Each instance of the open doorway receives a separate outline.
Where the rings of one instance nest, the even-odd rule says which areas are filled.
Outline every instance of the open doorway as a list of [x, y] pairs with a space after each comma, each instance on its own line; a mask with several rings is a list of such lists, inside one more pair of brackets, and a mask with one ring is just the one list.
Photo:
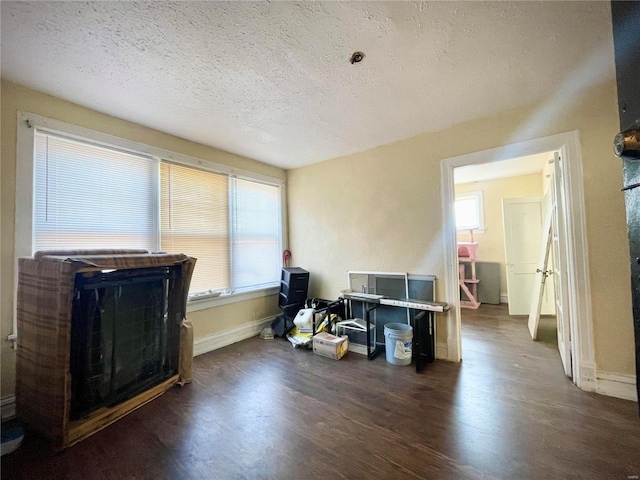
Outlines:
[[[551, 163], [554, 157], [553, 152], [543, 153], [489, 163], [461, 166], [454, 169], [456, 223], [459, 264], [464, 265], [467, 279], [474, 263], [479, 275], [485, 275], [484, 281], [478, 284], [476, 289], [482, 298], [481, 303], [507, 303], [511, 315], [528, 315], [536, 269], [538, 265], [544, 221], [550, 198]], [[553, 286], [550, 282], [545, 290], [543, 313], [553, 312]], [[472, 245], [475, 254], [471, 258], [466, 254], [466, 245]]]
[[[528, 334], [528, 320], [536, 287], [542, 288], [540, 299], [540, 315], [536, 324], [536, 340], [552, 351], [558, 349], [558, 332], [556, 314], [556, 290], [553, 263], [554, 250], [550, 252], [549, 261], [539, 266], [541, 254], [550, 250], [548, 239], [544, 234], [546, 217], [552, 213], [554, 196], [552, 188], [554, 155], [552, 151], [489, 163], [454, 167], [455, 203], [461, 307], [462, 345], [463, 352], [480, 348], [495, 335], [501, 335], [504, 342], [522, 341]], [[565, 372], [571, 377], [571, 365], [566, 365]], [[556, 222], [552, 237], [558, 239]], [[541, 267], [546, 275], [535, 274]]]
[[455, 197], [454, 168], [470, 165], [500, 163], [510, 159], [553, 151], [559, 153], [558, 157], [563, 163], [564, 173], [558, 185], [565, 199], [560, 208], [562, 213], [560, 221], [564, 230], [563, 247], [566, 251], [566, 313], [567, 337], [572, 339], [567, 345], [572, 359], [571, 368], [572, 381], [585, 390], [595, 390], [595, 371], [589, 287], [588, 261], [586, 247], [586, 229], [583, 205], [583, 181], [578, 132], [571, 132], [513, 144], [442, 160], [441, 171], [442, 179], [443, 231], [445, 243], [445, 257], [447, 267], [445, 271], [446, 301], [453, 306], [447, 319], [447, 359], [457, 361], [463, 358], [461, 339], [461, 318], [457, 245], [457, 232], [455, 222]]

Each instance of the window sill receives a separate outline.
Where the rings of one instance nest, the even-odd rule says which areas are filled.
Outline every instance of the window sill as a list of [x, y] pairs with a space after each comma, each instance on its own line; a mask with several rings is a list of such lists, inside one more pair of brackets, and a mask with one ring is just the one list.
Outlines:
[[266, 288], [243, 292], [232, 293], [228, 294], [223, 294], [219, 296], [199, 299], [198, 298], [190, 299], [187, 304], [187, 313], [239, 302], [272, 295], [277, 295], [279, 291], [279, 287], [275, 286]]
[[[480, 233], [484, 233], [486, 232], [486, 228], [482, 227], [484, 228], [474, 228], [473, 230], [473, 234]], [[458, 229], [457, 232], [458, 235], [464, 234], [468, 234], [469, 233], [469, 229]]]
[[[277, 295], [279, 292], [279, 287], [274, 287], [276, 286], [244, 292], [225, 294], [215, 297], [189, 299], [187, 305], [187, 313], [239, 302], [272, 295]], [[17, 346], [17, 334], [13, 333], [7, 336], [6, 340], [11, 343], [14, 350]]]

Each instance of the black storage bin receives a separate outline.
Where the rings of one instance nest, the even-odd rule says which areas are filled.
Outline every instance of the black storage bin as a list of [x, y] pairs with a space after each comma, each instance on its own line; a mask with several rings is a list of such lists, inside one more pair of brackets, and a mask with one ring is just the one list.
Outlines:
[[285, 307], [291, 305], [303, 305], [306, 299], [308, 294], [309, 272], [299, 267], [282, 268], [280, 287], [279, 301], [278, 305], [281, 307]]

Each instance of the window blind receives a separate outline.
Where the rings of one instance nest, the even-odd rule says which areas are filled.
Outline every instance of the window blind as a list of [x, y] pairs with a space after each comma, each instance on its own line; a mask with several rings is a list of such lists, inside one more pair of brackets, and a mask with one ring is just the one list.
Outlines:
[[235, 289], [247, 289], [278, 282], [280, 274], [280, 252], [281, 248], [279, 187], [242, 179], [233, 178], [233, 233], [232, 237], [233, 245], [233, 284]]
[[159, 162], [151, 157], [38, 129], [34, 133], [34, 186], [33, 251], [46, 249], [135, 248], [188, 254], [198, 259], [189, 294], [217, 290], [243, 291], [277, 285], [280, 276], [281, 226], [280, 186], [167, 162]]
[[228, 176], [167, 163], [161, 163], [161, 249], [170, 253], [184, 253], [198, 259], [189, 290], [191, 294], [212, 290], [231, 289], [229, 225], [229, 180]]
[[33, 251], [49, 249], [96, 248], [145, 248], [153, 251], [157, 248], [154, 221], [154, 162], [152, 158], [133, 154], [36, 130], [34, 138], [34, 188]]

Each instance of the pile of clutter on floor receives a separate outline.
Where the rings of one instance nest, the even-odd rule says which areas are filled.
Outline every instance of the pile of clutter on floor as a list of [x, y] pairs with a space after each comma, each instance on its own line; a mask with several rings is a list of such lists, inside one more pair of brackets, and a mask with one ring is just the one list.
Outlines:
[[337, 313], [332, 313], [331, 307], [335, 308], [339, 303], [314, 298], [306, 300], [304, 305], [298, 311], [292, 321], [287, 316], [287, 312], [277, 318], [270, 327], [265, 327], [259, 335], [264, 339], [271, 339], [277, 336], [287, 338], [294, 348], [313, 349], [314, 353], [334, 359], [339, 359], [348, 351], [349, 341], [346, 335], [336, 336], [336, 325], [343, 320]]
[[[311, 307], [305, 307], [298, 312], [293, 321], [294, 325], [292, 329], [287, 333], [286, 337], [291, 344], [296, 348], [311, 348], [312, 344], [313, 336], [322, 332], [335, 334], [335, 323], [342, 319], [336, 314], [327, 314], [326, 312], [316, 313], [315, 309]], [[314, 324], [316, 326], [314, 332]]]

